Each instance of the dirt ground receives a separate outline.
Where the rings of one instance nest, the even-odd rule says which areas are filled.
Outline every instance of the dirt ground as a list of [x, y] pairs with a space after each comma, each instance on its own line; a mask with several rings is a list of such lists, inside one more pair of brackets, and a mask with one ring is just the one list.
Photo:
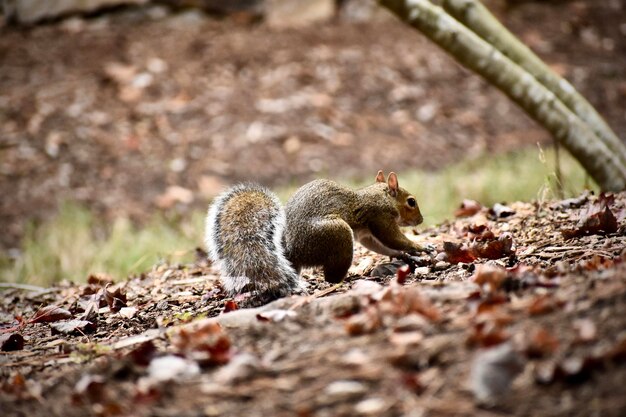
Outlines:
[[[341, 19], [300, 29], [273, 29], [261, 24], [244, 24], [232, 19], [217, 20], [192, 11], [170, 15], [161, 8], [127, 10], [86, 19], [76, 18], [30, 28], [0, 27], [0, 194], [9, 197], [0, 199], [0, 244], [3, 250], [17, 247], [28, 221], [52, 215], [61, 201], [75, 200], [107, 216], [125, 215], [142, 221], [159, 210], [185, 214], [189, 209], [201, 207], [225, 184], [243, 180], [255, 180], [271, 186], [297, 183], [316, 177], [368, 177], [377, 170], [437, 169], [465, 157], [549, 142], [549, 137], [501, 94], [459, 66], [419, 34], [390, 18], [355, 24]], [[557, 71], [569, 79], [607, 119], [620, 137], [626, 130], [626, 46], [625, 38], [626, 11], [619, 1], [527, 2], [508, 9], [499, 1], [490, 2], [503, 21]]]
[[[280, 299], [262, 307], [244, 308], [246, 298], [225, 299], [216, 270], [199, 249], [197, 262], [187, 265], [157, 264], [150, 270], [114, 284], [106, 275], [91, 276], [85, 285], [64, 282], [49, 288], [5, 284], [0, 294], [0, 414], [8, 416], [454, 416], [496, 415], [543, 416], [620, 416], [626, 414], [626, 192], [615, 195], [472, 209], [471, 203], [456, 218], [436, 228], [412, 231], [408, 237], [436, 248], [412, 274], [389, 260], [358, 247], [349, 277], [341, 286], [328, 286], [317, 271], [307, 271], [308, 295]], [[4, 249], [16, 246], [28, 220], [48, 217], [62, 200], [74, 199], [107, 216], [128, 215], [139, 221], [158, 210], [181, 214], [200, 206], [225, 183], [253, 179], [269, 185], [289, 184], [318, 176], [359, 176], [380, 169], [435, 169], [467, 156], [503, 151], [550, 139], [499, 93], [458, 66], [420, 36], [390, 20], [356, 24], [338, 20], [315, 27], [280, 30], [188, 13], [172, 15], [154, 9], [57, 22], [28, 29], [0, 27], [0, 194], [0, 241]], [[499, 13], [505, 22], [594, 104], [621, 137], [626, 130], [626, 72], [625, 11], [617, 1], [526, 2]]]
[[441, 226], [408, 235], [415, 241], [435, 246], [434, 259], [407, 276], [387, 259], [359, 247], [348, 279], [340, 287], [327, 285], [316, 271], [305, 273], [310, 295], [285, 298], [258, 308], [237, 309], [238, 300], [224, 299], [216, 271], [201, 252], [195, 265], [161, 265], [113, 286], [105, 275], [91, 277], [87, 285], [65, 283], [49, 288], [10, 288], [0, 293], [2, 350], [0, 357], [0, 408], [5, 416], [320, 416], [465, 416], [483, 415], [556, 416], [621, 416], [626, 412], [626, 366], [626, 192], [613, 196], [587, 196], [558, 202], [522, 203], [484, 208]]

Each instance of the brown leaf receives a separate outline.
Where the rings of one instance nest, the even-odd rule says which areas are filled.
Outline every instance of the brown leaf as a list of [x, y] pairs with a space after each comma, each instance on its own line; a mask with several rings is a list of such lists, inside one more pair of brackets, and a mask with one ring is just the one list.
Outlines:
[[154, 345], [153, 341], [147, 341], [142, 343], [134, 349], [128, 353], [128, 357], [137, 365], [142, 366], [148, 366], [151, 360], [153, 359], [157, 352], [156, 346]]
[[558, 301], [552, 296], [548, 294], [546, 294], [535, 297], [531, 303], [528, 308], [528, 313], [531, 315], [540, 315], [549, 313], [557, 309], [562, 303]]
[[482, 241], [491, 240], [495, 239], [495, 235], [491, 229], [485, 224], [480, 224], [478, 225], [474, 224], [467, 227], [467, 235], [469, 239]]
[[426, 387], [422, 383], [417, 373], [412, 373], [406, 372], [401, 375], [401, 381], [404, 387], [410, 391], [414, 393], [419, 395], [424, 391]]
[[474, 242], [471, 247], [472, 252], [474, 253], [476, 257], [491, 259], [498, 259], [512, 255], [514, 252], [512, 248], [513, 246], [513, 241], [512, 236], [508, 233], [503, 233], [497, 240], [493, 240], [482, 242]]
[[70, 335], [81, 335], [94, 332], [98, 326], [91, 321], [75, 319], [73, 320], [68, 320], [50, 324], [52, 330], [52, 334], [58, 334], [58, 333]]
[[431, 301], [416, 288], [412, 287], [402, 288], [402, 289], [395, 298], [395, 302], [397, 302], [399, 308], [398, 313], [403, 316], [412, 313], [417, 313], [435, 322], [441, 320], [441, 312], [433, 305]]
[[478, 323], [477, 325], [473, 326], [470, 334], [466, 341], [469, 346], [473, 346], [490, 347], [499, 345], [505, 342], [510, 338], [510, 334], [500, 326], [495, 323]]
[[489, 209], [488, 214], [493, 218], [498, 219], [507, 217], [511, 216], [515, 214], [515, 211], [509, 207], [505, 205], [498, 203], [496, 203], [493, 207]]
[[226, 300], [224, 304], [224, 308], [223, 312], [226, 313], [240, 309], [239, 308], [237, 302], [233, 300]]
[[379, 311], [374, 306], [368, 308], [363, 312], [350, 316], [344, 326], [344, 327], [349, 336], [356, 336], [373, 333], [381, 327], [382, 323]]
[[614, 203], [614, 195], [606, 194], [602, 193], [599, 198], [582, 210], [581, 217], [575, 229], [565, 229], [561, 231], [564, 238], [569, 239], [594, 234], [598, 234], [602, 235], [611, 233], [615, 233], [618, 229], [618, 223], [616, 218], [609, 206]]
[[446, 260], [451, 263], [470, 263], [477, 259], [474, 253], [465, 245], [461, 243], [445, 242], [444, 241], [443, 248], [446, 255]]
[[106, 396], [105, 387], [105, 378], [100, 375], [96, 375], [84, 374], [76, 384], [74, 388], [74, 392], [72, 396], [73, 401], [78, 404], [87, 403], [100, 403], [104, 401]]
[[70, 318], [73, 316], [69, 311], [57, 306], [51, 305], [44, 307], [40, 308], [28, 322], [30, 323], [53, 322]]
[[125, 292], [123, 292], [121, 287], [117, 287], [112, 293], [106, 287], [104, 290], [104, 299], [112, 312], [117, 312], [123, 307], [127, 307], [127, 300]]
[[482, 209], [482, 205], [474, 200], [466, 199], [462, 201], [460, 206], [454, 213], [454, 217], [468, 217], [473, 215], [477, 213]]
[[114, 280], [113, 279], [110, 275], [103, 273], [94, 273], [96, 274], [91, 274], [88, 276], [87, 283], [91, 285], [105, 286], [113, 284]]
[[172, 342], [175, 347], [188, 358], [196, 361], [202, 366], [226, 364], [232, 356], [231, 342], [229, 336], [222, 331], [221, 326], [215, 322], [210, 321], [184, 327], [172, 337]]
[[530, 335], [526, 349], [527, 356], [533, 358], [542, 358], [554, 354], [559, 346], [559, 341], [548, 331], [544, 328], [536, 328]]
[[495, 292], [501, 287], [507, 277], [507, 273], [505, 269], [499, 266], [486, 264], [478, 266], [474, 274], [471, 278], [471, 280], [481, 287], [486, 286], [490, 292]]
[[9, 334], [0, 334], [0, 351], [11, 351], [22, 350], [24, 346], [24, 339], [22, 335], [18, 333], [13, 333]]

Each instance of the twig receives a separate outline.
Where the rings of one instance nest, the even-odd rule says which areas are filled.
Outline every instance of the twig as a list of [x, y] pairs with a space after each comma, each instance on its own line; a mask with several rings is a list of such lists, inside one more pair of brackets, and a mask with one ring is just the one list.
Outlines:
[[343, 283], [339, 283], [318, 292], [308, 297], [304, 297], [296, 303], [289, 308], [289, 310], [295, 310], [307, 304], [314, 299], [322, 297], [331, 293], [335, 291], [343, 285]]

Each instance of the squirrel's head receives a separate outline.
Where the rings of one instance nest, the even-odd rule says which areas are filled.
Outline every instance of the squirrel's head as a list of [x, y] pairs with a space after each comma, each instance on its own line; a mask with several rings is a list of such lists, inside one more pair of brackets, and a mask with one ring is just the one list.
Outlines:
[[406, 190], [400, 187], [397, 176], [394, 172], [390, 172], [386, 180], [383, 171], [379, 170], [376, 177], [376, 183], [386, 183], [388, 187], [388, 192], [391, 197], [395, 199], [396, 207], [400, 214], [398, 221], [399, 226], [414, 226], [422, 223], [423, 219], [416, 198]]

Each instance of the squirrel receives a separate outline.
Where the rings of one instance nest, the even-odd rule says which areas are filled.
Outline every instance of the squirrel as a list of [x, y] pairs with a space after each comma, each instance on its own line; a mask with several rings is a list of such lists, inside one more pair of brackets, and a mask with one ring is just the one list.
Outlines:
[[221, 272], [224, 289], [232, 296], [248, 291], [266, 301], [305, 291], [305, 283], [299, 276], [302, 267], [322, 267], [326, 282], [337, 283], [344, 279], [352, 262], [354, 239], [374, 252], [407, 260], [424, 249], [410, 240], [402, 232], [399, 226], [414, 226], [420, 224], [423, 220], [416, 198], [399, 185], [397, 175], [391, 171], [386, 180], [383, 171], [378, 171], [374, 184], [355, 191], [329, 180], [320, 179], [307, 183], [296, 191], [283, 208], [277, 197], [266, 188], [256, 184], [237, 185], [218, 196], [210, 206], [206, 220], [205, 242], [211, 259], [217, 264]]

